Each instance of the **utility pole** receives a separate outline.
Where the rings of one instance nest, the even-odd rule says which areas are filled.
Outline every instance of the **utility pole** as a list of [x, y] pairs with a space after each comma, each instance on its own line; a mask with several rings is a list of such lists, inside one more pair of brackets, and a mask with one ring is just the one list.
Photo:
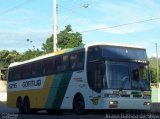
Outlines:
[[57, 19], [57, 0], [54, 0], [53, 3], [53, 10], [54, 10], [53, 14], [54, 18], [53, 16], [54, 20], [53, 18], [54, 22], [54, 31], [53, 36], [54, 34], [53, 41], [53, 51], [56, 52], [57, 50], [57, 34], [58, 30]]
[[156, 49], [156, 53], [157, 65], [157, 83], [159, 83], [159, 65], [158, 52], [158, 47], [157, 43], [155, 43]]

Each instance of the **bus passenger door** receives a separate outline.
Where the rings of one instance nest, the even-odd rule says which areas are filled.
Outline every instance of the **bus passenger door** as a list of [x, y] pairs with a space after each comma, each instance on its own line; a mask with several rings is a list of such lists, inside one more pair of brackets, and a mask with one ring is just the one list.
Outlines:
[[88, 78], [87, 76], [88, 80], [89, 86], [92, 90], [92, 96], [90, 98], [91, 102], [92, 100], [93, 109], [100, 109], [101, 107], [101, 91], [105, 86], [106, 85], [105, 72], [106, 68], [105, 67], [105, 63], [103, 62], [92, 62], [88, 64]]

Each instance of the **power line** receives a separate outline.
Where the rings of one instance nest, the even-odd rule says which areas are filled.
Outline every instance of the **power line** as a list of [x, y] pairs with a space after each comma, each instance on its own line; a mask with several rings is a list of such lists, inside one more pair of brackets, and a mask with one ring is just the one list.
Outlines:
[[25, 0], [25, 1], [15, 6], [4, 11], [0, 13], [0, 16], [4, 15], [17, 9], [33, 1], [34, 0]]
[[123, 24], [116, 25], [108, 27], [105, 27], [93, 29], [81, 31], [80, 33], [90, 32], [100, 30], [106, 29], [110, 29], [118, 27], [126, 26], [130, 25], [135, 24], [146, 22], [147, 22], [160, 19], [160, 17], [155, 17], [157, 18], [152, 18], [138, 21], [134, 22], [127, 23]]
[[[77, 14], [76, 10], [78, 10], [80, 8], [85, 8], [85, 5], [87, 5], [86, 9], [89, 5], [90, 6], [94, 4], [97, 4], [103, 1], [104, 0], [97, 0], [99, 1], [94, 1], [90, 2], [92, 1], [88, 2], [84, 2], [86, 3], [82, 2], [72, 6], [69, 8], [64, 7], [63, 5], [58, 5], [65, 9], [69, 11], [71, 12], [69, 13], [76, 13]], [[62, 21], [64, 22], [60, 24], [60, 28], [61, 27], [65, 24], [65, 22], [69, 20], [69, 18], [73, 17], [71, 16], [69, 16]]]

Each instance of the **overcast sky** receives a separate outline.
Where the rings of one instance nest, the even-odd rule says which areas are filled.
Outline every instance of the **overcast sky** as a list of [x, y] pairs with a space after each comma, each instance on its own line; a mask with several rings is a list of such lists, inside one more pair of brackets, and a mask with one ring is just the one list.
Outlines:
[[[145, 47], [147, 50], [148, 56], [155, 55], [155, 43], [158, 43], [158, 47], [160, 47], [160, 5], [160, 0], [57, 0], [58, 4], [58, 25], [59, 31], [63, 30], [66, 25], [71, 24], [74, 31], [81, 32], [83, 37], [83, 43], [99, 42], [122, 43], [136, 45]], [[32, 48], [33, 44], [37, 48], [41, 48], [46, 39], [51, 36], [53, 29], [53, 0], [1, 0], [0, 9], [0, 50], [4, 49], [11, 50], [16, 50], [22, 52]], [[31, 44], [25, 40], [30, 39], [34, 42]], [[142, 21], [146, 20], [145, 22], [130, 24], [136, 22]], [[120, 27], [109, 28], [117, 25]], [[130, 25], [120, 26], [123, 24], [128, 24]], [[99, 29], [100, 30], [91, 31], [95, 29]], [[86, 8], [83, 6], [89, 6]], [[104, 27], [106, 29], [100, 29]], [[159, 49], [159, 55], [160, 53], [160, 48]]]

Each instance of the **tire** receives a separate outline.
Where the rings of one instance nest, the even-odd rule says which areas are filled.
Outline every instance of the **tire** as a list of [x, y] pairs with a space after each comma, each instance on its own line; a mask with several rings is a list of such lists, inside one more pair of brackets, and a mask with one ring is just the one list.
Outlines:
[[28, 98], [25, 98], [23, 102], [24, 112], [26, 114], [30, 114], [31, 113], [30, 106], [30, 102]]
[[18, 98], [17, 101], [16, 106], [18, 109], [20, 114], [23, 114], [24, 112], [24, 110], [22, 98]]
[[74, 99], [73, 104], [73, 108], [76, 114], [80, 115], [84, 115], [87, 114], [85, 109], [85, 105], [83, 96], [81, 95], [77, 95]]

